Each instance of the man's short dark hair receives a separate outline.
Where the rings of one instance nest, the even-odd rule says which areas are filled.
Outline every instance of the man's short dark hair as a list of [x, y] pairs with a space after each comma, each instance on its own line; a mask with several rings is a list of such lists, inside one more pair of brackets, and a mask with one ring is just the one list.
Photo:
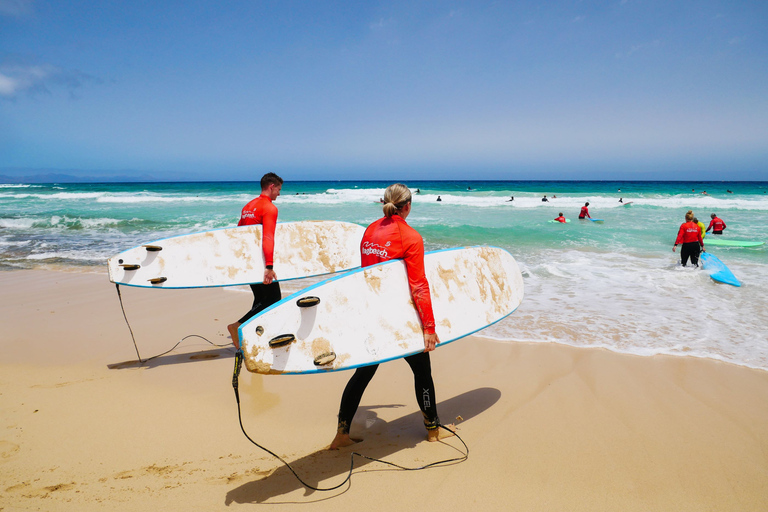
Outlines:
[[260, 182], [262, 190], [266, 189], [271, 185], [281, 186], [283, 183], [283, 179], [273, 172], [269, 172], [262, 177]]

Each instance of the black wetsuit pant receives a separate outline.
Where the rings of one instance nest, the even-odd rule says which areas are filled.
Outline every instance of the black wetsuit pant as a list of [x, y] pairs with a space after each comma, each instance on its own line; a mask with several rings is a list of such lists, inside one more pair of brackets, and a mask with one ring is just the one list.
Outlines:
[[683, 266], [686, 266], [688, 260], [690, 257], [691, 262], [694, 266], [698, 266], [698, 261], [701, 250], [701, 247], [698, 241], [694, 242], [687, 242], [682, 244], [681, 251], [681, 261]]
[[[429, 430], [437, 428], [439, 424], [433, 380], [431, 374], [431, 365], [428, 351], [405, 357], [414, 374], [414, 382], [417, 401], [424, 417], [425, 426]], [[349, 381], [342, 396], [338, 419], [338, 433], [348, 434], [352, 420], [356, 412], [365, 389], [377, 370], [378, 365], [359, 367]]]
[[262, 283], [252, 284], [250, 285], [254, 298], [253, 304], [251, 310], [238, 320], [238, 323], [242, 324], [261, 311], [281, 300], [281, 291], [278, 281], [274, 281], [268, 285]]

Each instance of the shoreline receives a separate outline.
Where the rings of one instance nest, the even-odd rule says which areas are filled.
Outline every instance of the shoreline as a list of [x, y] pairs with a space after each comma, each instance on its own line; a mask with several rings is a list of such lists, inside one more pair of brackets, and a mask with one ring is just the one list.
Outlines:
[[[742, 362], [735, 362], [721, 357], [692, 353], [683, 354], [663, 352], [656, 352], [640, 353], [604, 345], [578, 345], [562, 341], [521, 339], [509, 338], [502, 339], [485, 334], [481, 331], [470, 335], [494, 343], [506, 344], [514, 343], [550, 344], [580, 349], [606, 350], [615, 354], [642, 357], [676, 357], [700, 359], [761, 371], [768, 372], [768, 368], [752, 365]], [[85, 265], [76, 268], [70, 265], [46, 267], [0, 270], [0, 283], [4, 273], [20, 273], [29, 272], [31, 276], [38, 272], [55, 274], [59, 273], [68, 275], [81, 274], [103, 276], [108, 285], [114, 287], [114, 283], [109, 283], [105, 268], [106, 260], [103, 265]], [[280, 282], [284, 298], [300, 290], [332, 276], [328, 275]], [[239, 286], [196, 289], [202, 293], [218, 290], [225, 292], [233, 292], [250, 294], [250, 290], [244, 284]], [[167, 289], [159, 293], [171, 293], [185, 290]], [[121, 290], [135, 288], [128, 286], [122, 286]], [[189, 294], [193, 290], [186, 290]]]
[[[351, 483], [329, 493], [305, 491], [285, 466], [250, 444], [240, 431], [232, 386], [232, 349], [214, 347], [197, 338], [188, 339], [173, 352], [139, 366], [114, 288], [105, 274], [32, 270], [0, 273], [0, 315], [4, 329], [0, 339], [0, 480], [0, 509], [93, 510], [207, 510], [242, 504], [303, 503], [322, 511], [368, 504], [379, 510], [413, 506], [428, 489], [432, 505], [452, 509], [482, 505], [491, 509], [554, 510], [766, 510], [768, 501], [768, 375], [766, 371], [698, 357], [625, 355], [606, 349], [572, 347], [554, 343], [508, 343], [472, 336], [434, 351], [432, 361], [441, 418], [446, 423], [457, 422], [458, 432], [471, 449], [467, 462], [411, 473], [357, 460]], [[306, 481], [323, 486], [336, 485], [345, 478], [352, 450], [410, 467], [457, 456], [460, 442], [427, 443], [414, 397], [410, 369], [397, 361], [382, 365], [367, 391], [351, 430], [365, 440], [352, 448], [330, 453], [325, 449], [335, 433], [337, 405], [350, 372], [297, 376], [263, 376], [241, 372], [240, 383], [243, 423], [251, 436], [289, 461]], [[127, 313], [143, 357], [162, 352], [188, 334], [199, 334], [218, 344], [228, 344], [225, 325], [251, 304], [247, 296], [218, 289], [151, 291], [121, 287]]]

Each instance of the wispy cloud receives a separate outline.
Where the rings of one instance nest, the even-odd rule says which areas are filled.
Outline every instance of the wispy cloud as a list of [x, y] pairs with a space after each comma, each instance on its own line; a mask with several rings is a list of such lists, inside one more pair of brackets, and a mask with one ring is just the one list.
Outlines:
[[631, 46], [626, 52], [616, 54], [616, 57], [620, 58], [625, 57], [629, 57], [638, 52], [653, 48], [658, 48], [661, 44], [661, 40], [657, 40], [659, 39], [646, 43], [642, 43]]
[[0, 15], [13, 16], [19, 17], [27, 15], [32, 12], [32, 0], [0, 0]]
[[392, 24], [393, 20], [392, 18], [385, 19], [381, 18], [382, 19], [369, 23], [369, 28], [374, 31], [382, 30], [388, 26]]
[[67, 70], [48, 64], [37, 64], [35, 65], [0, 65], [0, 98], [14, 99], [23, 94], [33, 95], [38, 94], [52, 94], [52, 89], [61, 88], [69, 91], [72, 96], [74, 91], [89, 83], [101, 83], [100, 79], [76, 70]]

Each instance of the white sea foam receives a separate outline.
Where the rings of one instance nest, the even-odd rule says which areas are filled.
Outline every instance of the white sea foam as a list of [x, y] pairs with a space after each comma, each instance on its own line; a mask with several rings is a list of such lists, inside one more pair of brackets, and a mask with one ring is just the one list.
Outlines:
[[137, 222], [141, 220], [136, 218], [127, 221], [113, 218], [85, 218], [54, 215], [48, 217], [44, 217], [0, 218], [0, 228], [5, 228], [12, 231], [28, 231], [34, 228], [45, 228], [64, 229], [73, 227], [87, 229], [96, 229], [113, 226], [117, 226], [123, 223]]
[[145, 194], [112, 194], [101, 196], [97, 198], [97, 202], [102, 203], [117, 203], [128, 204], [151, 203], [224, 203], [229, 202], [238, 204], [253, 198], [239, 195], [237, 196], [211, 196], [207, 195], [199, 196], [175, 195]]
[[706, 272], [691, 267], [683, 268], [676, 264], [674, 257], [636, 257], [615, 253], [585, 253], [581, 251], [565, 251], [556, 253], [557, 261], [551, 261], [544, 255], [520, 262], [525, 276], [525, 299], [515, 314], [480, 333], [498, 340], [524, 340], [549, 341], [584, 347], [601, 347], [637, 355], [664, 354], [707, 357], [768, 370], [768, 313], [761, 290], [768, 286], [768, 278], [757, 264], [731, 263], [731, 269], [744, 280], [742, 288], [715, 284]]
[[[590, 210], [624, 209], [629, 210], [634, 207], [652, 207], [677, 209], [728, 210], [747, 210], [768, 211], [768, 197], [759, 196], [735, 197], [719, 197], [691, 194], [671, 196], [654, 195], [637, 197], [596, 195], [592, 196], [563, 194], [556, 197], [548, 196], [548, 201], [542, 201], [542, 195], [520, 194], [503, 195], [469, 191], [434, 194], [413, 194], [412, 199], [414, 204], [437, 204], [474, 207], [537, 208], [554, 210], [560, 208], [578, 213], [586, 202], [590, 202]], [[325, 193], [304, 195], [289, 195], [281, 196], [278, 201], [289, 204], [332, 204], [355, 203], [366, 204], [378, 202], [383, 195], [385, 189], [371, 188], [359, 189], [328, 189]], [[510, 201], [510, 195], [514, 195], [514, 201]], [[618, 202], [619, 197], [623, 198], [623, 203]], [[633, 205], [624, 204], [631, 201]]]
[[0, 218], [0, 228], [8, 229], [10, 230], [29, 229], [35, 224], [36, 220], [35, 218], [25, 217], [23, 218]]
[[32, 244], [32, 240], [23, 240], [19, 241], [9, 240], [0, 239], [0, 247], [21, 247], [28, 246]]
[[52, 193], [4, 192], [0, 194], [0, 199], [38, 199], [48, 201], [80, 201], [93, 200], [99, 203], [122, 203], [127, 204], [142, 203], [212, 203], [233, 202], [240, 203], [249, 201], [253, 197], [245, 194], [227, 195], [178, 195], [146, 192], [134, 193], [108, 192], [58, 192]]
[[58, 260], [66, 260], [82, 262], [90, 262], [96, 264], [106, 264], [106, 260], [110, 256], [99, 250], [65, 250], [63, 251], [54, 251], [35, 253], [31, 254], [26, 257], [27, 260], [35, 261]]

